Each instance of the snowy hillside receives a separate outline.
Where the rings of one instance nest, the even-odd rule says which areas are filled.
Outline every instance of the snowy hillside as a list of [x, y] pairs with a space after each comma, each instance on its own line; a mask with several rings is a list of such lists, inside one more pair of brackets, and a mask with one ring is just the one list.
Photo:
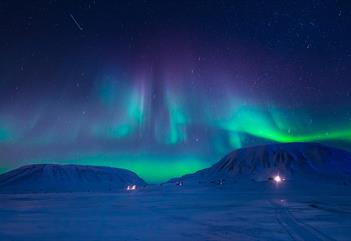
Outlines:
[[104, 167], [91, 166], [69, 165], [39, 164], [24, 166], [4, 174], [0, 175], [0, 193], [26, 193], [49, 192], [115, 192], [125, 188], [128, 185], [132, 184], [141, 185], [147, 184], [133, 172], [123, 169]]
[[221, 180], [246, 178], [257, 181], [266, 181], [273, 178], [277, 174], [287, 179], [306, 178], [323, 178], [324, 180], [330, 178], [337, 178], [341, 180], [350, 179], [351, 175], [351, 153], [338, 149], [325, 146], [320, 144], [312, 143], [287, 143], [285, 144], [274, 144], [245, 148], [234, 151], [227, 155], [214, 165], [206, 169], [201, 170], [193, 174], [186, 175], [179, 178], [172, 179], [168, 182], [184, 181], [209, 182], [217, 182]]

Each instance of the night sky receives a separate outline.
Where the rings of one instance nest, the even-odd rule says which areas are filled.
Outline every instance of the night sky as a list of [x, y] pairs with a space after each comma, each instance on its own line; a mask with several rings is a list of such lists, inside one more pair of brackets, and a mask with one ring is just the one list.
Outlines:
[[351, 3], [347, 1], [238, 1], [227, 0], [128, 1], [78, 0], [71, 1], [37, 0], [28, 1], [4, 0], [0, 2], [0, 172], [26, 164], [37, 163], [67, 163], [101, 165], [127, 168], [134, 171], [149, 182], [158, 182], [209, 166], [225, 154], [240, 147], [276, 142], [319, 142], [351, 150]]

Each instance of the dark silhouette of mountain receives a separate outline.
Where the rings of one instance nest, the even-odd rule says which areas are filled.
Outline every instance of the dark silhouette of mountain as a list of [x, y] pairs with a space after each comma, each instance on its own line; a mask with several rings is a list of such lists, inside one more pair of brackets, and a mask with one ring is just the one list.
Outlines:
[[24, 166], [0, 175], [0, 193], [27, 193], [48, 192], [52, 193], [57, 192], [116, 192], [122, 190], [128, 185], [136, 185], [141, 186], [146, 185], [145, 181], [129, 170], [116, 168], [92, 166], [72, 165], [40, 164], [36, 164], [32, 165]]
[[274, 176], [279, 175], [287, 179], [295, 179], [299, 177], [313, 177], [333, 178], [346, 179], [350, 179], [351, 175], [351, 153], [343, 150], [315, 143], [286, 143], [282, 144], [273, 144], [244, 148], [233, 151], [212, 166], [195, 173], [172, 179], [168, 182], [190, 181], [203, 182], [218, 182], [222, 180], [241, 179], [248, 179], [256, 181], [262, 181], [271, 180]]

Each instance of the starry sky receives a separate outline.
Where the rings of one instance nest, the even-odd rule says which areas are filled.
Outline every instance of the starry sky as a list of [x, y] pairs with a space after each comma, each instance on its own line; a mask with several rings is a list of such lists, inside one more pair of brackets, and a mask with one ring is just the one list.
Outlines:
[[71, 1], [39, 0], [28, 1], [2, 0], [0, 7], [0, 172], [31, 163], [65, 163], [100, 165], [127, 168], [134, 171], [147, 181], [156, 183], [210, 166], [225, 154], [237, 148], [273, 142], [319, 142], [351, 150], [351, 4], [347, 1], [298, 1], [164, 0], [124, 1], [80, 0]]

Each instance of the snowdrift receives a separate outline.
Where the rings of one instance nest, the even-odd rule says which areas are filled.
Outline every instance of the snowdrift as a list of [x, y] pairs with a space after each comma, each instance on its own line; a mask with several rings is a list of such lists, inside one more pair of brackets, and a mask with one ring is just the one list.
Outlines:
[[60, 192], [117, 192], [123, 189], [128, 185], [134, 185], [141, 186], [146, 185], [145, 181], [136, 175], [135, 173], [125, 169], [114, 168], [93, 166], [69, 165], [41, 164], [36, 164], [32, 165], [24, 166], [0, 175], [0, 193], [32, 193], [47, 192], [51, 193]]

